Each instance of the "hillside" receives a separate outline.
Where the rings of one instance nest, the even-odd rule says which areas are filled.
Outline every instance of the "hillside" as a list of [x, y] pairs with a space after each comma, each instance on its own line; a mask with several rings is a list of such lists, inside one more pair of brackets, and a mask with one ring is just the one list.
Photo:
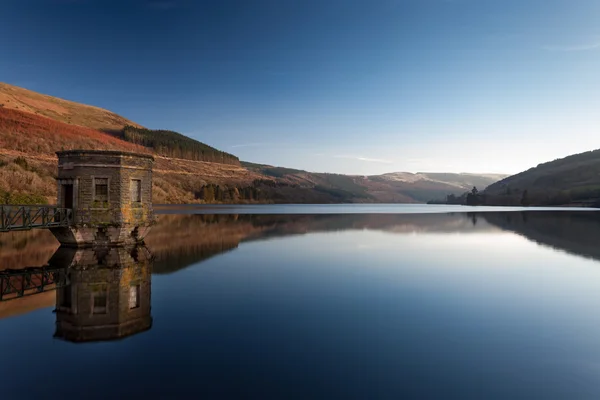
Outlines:
[[566, 157], [542, 164], [523, 172], [506, 178], [489, 186], [484, 192], [486, 204], [496, 204], [553, 205], [574, 204], [585, 205], [600, 204], [600, 150], [595, 150]]
[[108, 133], [125, 141], [145, 147], [159, 155], [169, 157], [211, 162], [239, 165], [239, 159], [233, 155], [223, 152], [208, 145], [175, 132], [166, 130], [154, 130], [146, 129], [135, 123], [110, 111], [96, 107], [82, 104], [38, 93], [25, 89], [0, 82], [0, 108], [27, 113], [64, 123], [77, 127], [88, 128], [102, 134]]
[[270, 202], [331, 203], [352, 200], [338, 196], [336, 191], [317, 190], [311, 185], [298, 185], [253, 171], [237, 165], [166, 157], [155, 153], [149, 148], [131, 143], [109, 134], [85, 127], [63, 123], [36, 114], [0, 107], [0, 203], [17, 204], [33, 204], [54, 203], [56, 194], [56, 151], [71, 149], [121, 150], [155, 154], [153, 190], [153, 201], [158, 203], [225, 202]]
[[86, 127], [103, 132], [114, 133], [121, 131], [125, 125], [130, 125], [139, 127], [139, 125], [125, 118], [110, 111], [97, 107], [78, 103], [34, 92], [26, 89], [0, 82], [0, 107], [11, 110], [16, 110], [37, 115], [46, 117], [56, 121]]
[[[56, 151], [79, 148], [88, 149], [121, 150], [145, 153], [151, 153], [150, 149], [124, 141], [113, 136], [93, 129], [67, 124], [34, 114], [0, 107], [0, 203], [54, 203], [56, 194]], [[239, 166], [179, 159], [155, 155], [154, 200], [159, 203], [183, 203], [197, 201], [195, 194], [203, 185], [212, 184], [246, 186], [251, 185], [254, 180], [264, 177]]]
[[25, 204], [55, 202], [56, 151], [71, 149], [93, 149], [120, 150], [154, 154], [155, 158], [154, 201], [158, 203], [215, 203], [250, 202], [273, 203], [342, 203], [357, 202], [418, 203], [451, 193], [459, 194], [475, 185], [488, 186], [500, 177], [496, 176], [465, 174], [394, 173], [376, 176], [355, 176], [312, 172], [258, 164], [242, 163], [236, 157], [173, 131], [147, 129], [125, 118], [106, 110], [44, 95], [6, 84], [0, 83], [0, 203]]

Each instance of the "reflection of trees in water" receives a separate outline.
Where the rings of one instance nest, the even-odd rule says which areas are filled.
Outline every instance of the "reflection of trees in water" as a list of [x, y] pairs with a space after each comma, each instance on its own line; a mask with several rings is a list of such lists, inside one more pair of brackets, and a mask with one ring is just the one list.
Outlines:
[[470, 219], [473, 226], [476, 226], [478, 221], [477, 217], [477, 213], [467, 213], [467, 218]]
[[168, 248], [158, 253], [153, 270], [154, 274], [165, 274], [172, 273], [194, 264], [205, 261], [212, 257], [234, 249], [238, 247], [238, 242], [233, 243], [224, 241], [215, 243], [203, 243], [193, 244], [177, 248]]
[[592, 258], [600, 260], [600, 213], [592, 211], [556, 212], [532, 211], [525, 212], [485, 213], [478, 214], [489, 223], [502, 229], [512, 231], [521, 235], [532, 241], [574, 254]]

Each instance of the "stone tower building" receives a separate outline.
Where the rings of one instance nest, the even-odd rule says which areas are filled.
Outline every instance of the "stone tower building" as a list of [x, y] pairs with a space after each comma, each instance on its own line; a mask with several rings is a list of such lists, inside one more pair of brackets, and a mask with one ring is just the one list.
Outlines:
[[154, 220], [152, 208], [152, 169], [154, 158], [150, 155], [116, 151], [71, 150], [58, 152], [58, 207], [72, 209], [73, 222], [70, 227], [53, 228], [52, 232], [63, 245], [83, 247], [90, 245], [127, 245], [141, 242]]

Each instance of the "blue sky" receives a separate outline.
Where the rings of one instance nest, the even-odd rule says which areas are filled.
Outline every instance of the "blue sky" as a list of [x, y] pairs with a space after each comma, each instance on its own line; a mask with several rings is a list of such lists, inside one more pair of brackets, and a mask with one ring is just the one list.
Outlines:
[[396, 171], [517, 173], [541, 162], [600, 147], [600, 0], [237, 0], [207, 1], [173, 0], [100, 1], [90, 0], [3, 0], [0, 15], [0, 81], [71, 100], [107, 108], [150, 128], [175, 130], [239, 156], [244, 160], [325, 172], [372, 174]]

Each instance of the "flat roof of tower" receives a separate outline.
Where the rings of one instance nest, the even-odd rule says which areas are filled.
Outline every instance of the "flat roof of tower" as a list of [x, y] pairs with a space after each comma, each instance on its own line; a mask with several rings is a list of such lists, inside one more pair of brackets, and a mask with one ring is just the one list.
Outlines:
[[59, 151], [55, 153], [59, 158], [62, 156], [74, 155], [91, 154], [96, 155], [119, 156], [129, 156], [146, 158], [154, 160], [154, 157], [150, 154], [111, 150], [94, 150], [72, 149], [74, 150], [69, 150]]

